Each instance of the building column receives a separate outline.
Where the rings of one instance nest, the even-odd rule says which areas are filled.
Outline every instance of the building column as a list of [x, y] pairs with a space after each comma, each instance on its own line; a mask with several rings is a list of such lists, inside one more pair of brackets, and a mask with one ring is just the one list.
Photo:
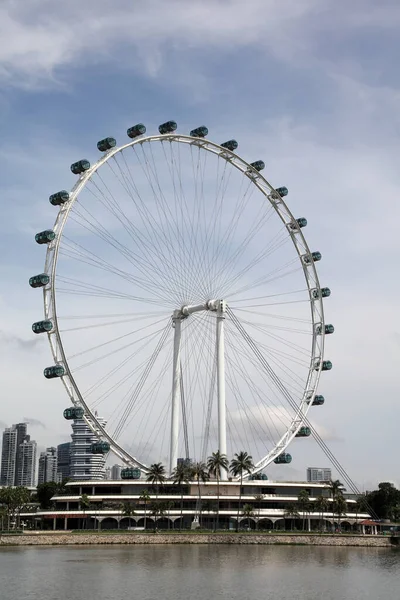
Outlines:
[[56, 530], [56, 517], [53, 517], [53, 530]]
[[67, 525], [68, 519], [66, 516], [64, 519], [64, 530], [67, 530], [68, 529]]
[[308, 532], [312, 531], [311, 530], [311, 520], [309, 516], [308, 521]]

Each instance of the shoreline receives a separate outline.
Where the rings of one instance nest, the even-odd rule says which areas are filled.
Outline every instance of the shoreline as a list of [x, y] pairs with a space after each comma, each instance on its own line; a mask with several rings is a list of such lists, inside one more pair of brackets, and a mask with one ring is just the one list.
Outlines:
[[17, 535], [9, 534], [0, 535], [0, 547], [17, 546], [44, 546], [55, 545], [59, 546], [80, 545], [128, 545], [135, 544], [139, 545], [186, 544], [269, 545], [295, 545], [328, 546], [378, 547], [392, 548], [394, 547], [389, 536], [333, 535], [281, 534], [277, 535], [271, 534], [221, 534], [215, 533], [181, 534], [177, 533], [172, 534], [154, 533], [147, 534], [137, 533], [91, 533], [87, 534], [75, 533], [45, 532], [47, 533], [33, 533]]

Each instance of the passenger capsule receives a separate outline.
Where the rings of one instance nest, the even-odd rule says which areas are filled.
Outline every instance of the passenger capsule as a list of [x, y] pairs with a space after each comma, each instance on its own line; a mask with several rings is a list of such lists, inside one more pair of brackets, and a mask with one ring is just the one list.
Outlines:
[[277, 189], [276, 187], [276, 192], [282, 197], [284, 197], [288, 195], [288, 191], [287, 187], [278, 187]]
[[146, 128], [144, 124], [140, 123], [130, 127], [127, 131], [127, 135], [132, 139], [133, 139], [142, 135], [146, 132]]
[[66, 408], [63, 412], [63, 415], [66, 420], [71, 420], [82, 419], [82, 418], [84, 414], [84, 410], [82, 407], [78, 407], [72, 406], [74, 407], [70, 407]]
[[69, 194], [66, 190], [62, 190], [58, 192], [49, 196], [49, 201], [53, 206], [57, 206], [61, 205], [65, 203], [69, 200]]
[[238, 142], [235, 140], [227, 140], [229, 141], [220, 144], [220, 146], [229, 150], [232, 151], [236, 150], [238, 147]]
[[44, 374], [45, 378], [50, 379], [61, 377], [65, 375], [65, 370], [63, 366], [59, 364], [58, 365], [54, 365], [46, 368], [44, 370]]
[[290, 454], [286, 453], [283, 453], [273, 460], [275, 464], [288, 464], [292, 461], [292, 457]]
[[101, 140], [97, 143], [97, 147], [99, 151], [104, 152], [111, 149], [116, 146], [116, 141], [113, 137], [108, 137]]
[[109, 452], [110, 448], [110, 446], [108, 442], [104, 441], [99, 441], [101, 442], [95, 442], [95, 443], [91, 445], [91, 453], [94, 454], [105, 454]]
[[316, 252], [312, 252], [311, 255], [307, 254], [303, 256], [303, 260], [305, 264], [310, 264], [313, 262], [317, 262], [321, 260], [322, 258], [321, 252], [317, 251]]
[[136, 468], [126, 468], [121, 470], [121, 479], [133, 479], [135, 480], [140, 479], [141, 473], [140, 469]]
[[307, 219], [305, 218], [298, 218], [293, 222], [289, 223], [289, 228], [293, 231], [295, 231], [306, 226], [307, 226]]
[[177, 128], [177, 123], [173, 121], [168, 121], [168, 122], [161, 124], [158, 129], [159, 129], [159, 133], [162, 134], [173, 133]]
[[42, 321], [36, 322], [32, 324], [32, 331], [36, 334], [42, 333], [49, 332], [53, 329], [53, 325], [52, 321], [48, 320], [44, 320]]
[[264, 169], [265, 167], [265, 163], [261, 160], [260, 160], [250, 163], [250, 166], [254, 168], [255, 170], [260, 171]]
[[[324, 327], [324, 331], [326, 335], [335, 333], [334, 332], [334, 326], [331, 324], [326, 324]], [[322, 326], [320, 325], [318, 325], [316, 329], [317, 334], [320, 335], [321, 335], [322, 331]]]
[[[331, 370], [333, 366], [331, 361], [323, 361], [322, 364], [322, 371], [326, 371]], [[315, 364], [315, 370], [318, 370], [320, 367], [320, 361], [317, 361]]]
[[35, 241], [39, 244], [46, 244], [54, 240], [55, 238], [55, 232], [51, 230], [47, 230], [40, 232], [35, 235]]
[[204, 126], [199, 126], [201, 127], [196, 128], [189, 132], [191, 137], [196, 137], [203, 138], [208, 135], [208, 128]]
[[323, 405], [325, 401], [324, 396], [320, 395], [316, 395], [312, 403], [313, 406], [321, 406]]
[[295, 437], [309, 437], [311, 434], [311, 429], [308, 427], [300, 427], [300, 428], [296, 434]]
[[326, 288], [316, 289], [312, 290], [312, 297], [315, 299], [317, 299], [321, 297], [323, 298], [328, 297], [331, 295], [331, 291], [329, 288], [325, 287]]
[[73, 174], [78, 175], [79, 175], [90, 169], [90, 162], [85, 159], [84, 159], [72, 164], [70, 168]]
[[33, 288], [43, 287], [49, 283], [50, 279], [50, 278], [47, 274], [43, 273], [42, 274], [36, 275], [30, 278], [29, 281], [29, 285]]

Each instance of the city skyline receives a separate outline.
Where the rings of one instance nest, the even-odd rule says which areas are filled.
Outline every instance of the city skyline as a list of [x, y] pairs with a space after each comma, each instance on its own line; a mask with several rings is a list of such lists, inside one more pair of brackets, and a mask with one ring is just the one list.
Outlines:
[[[1, 185], [6, 225], [1, 239], [3, 254], [8, 254], [12, 233], [17, 249], [4, 268], [11, 290], [2, 301], [7, 320], [2, 327], [3, 387], [14, 400], [3, 407], [2, 420], [9, 425], [18, 422], [23, 414], [32, 414], [33, 437], [42, 439], [44, 449], [69, 438], [68, 427], [61, 412], [70, 404], [60, 383], [44, 381], [42, 372], [51, 362], [47, 341], [31, 334], [31, 324], [43, 317], [40, 297], [27, 287], [27, 279], [43, 267], [43, 254], [33, 241], [34, 234], [52, 223], [47, 196], [55, 190], [72, 186], [69, 164], [82, 157], [94, 158], [96, 141], [108, 134], [123, 140], [127, 127], [141, 120], [153, 131], [167, 118], [175, 118], [182, 132], [204, 122], [217, 140], [235, 136], [247, 156], [265, 159], [269, 179], [290, 188], [290, 206], [309, 219], [309, 242], [323, 254], [320, 270], [321, 280], [333, 290], [325, 311], [337, 330], [329, 341], [329, 357], [334, 365], [333, 371], [321, 381], [320, 390], [327, 402], [311, 420], [361, 489], [383, 480], [397, 481], [395, 455], [386, 451], [396, 445], [397, 364], [400, 352], [400, 334], [396, 325], [398, 285], [395, 275], [399, 244], [396, 233], [399, 211], [396, 197], [398, 178], [396, 159], [398, 148], [397, 74], [392, 57], [399, 8], [387, 10], [368, 0], [361, 19], [357, 0], [348, 7], [344, 23], [341, 8], [330, 2], [322, 9], [312, 0], [302, 3], [271, 3], [267, 13], [264, 2], [230, 2], [230, 11], [215, 5], [212, 12], [201, 1], [185, 5], [170, 28], [159, 25], [168, 17], [163, 3], [156, 2], [128, 15], [100, 1], [102, 17], [94, 29], [91, 18], [94, 2], [85, 3], [73, 37], [68, 26], [73, 12], [59, 5], [52, 14], [52, 27], [43, 32], [39, 26], [46, 17], [45, 7], [19, 9], [18, 4], [3, 17], [5, 41], [0, 60], [0, 77], [3, 84], [2, 107], [4, 178]], [[325, 464], [325, 457], [311, 440], [293, 445], [293, 462], [286, 467], [271, 466], [266, 473], [286, 479], [299, 477], [309, 464]], [[378, 406], [386, 427], [377, 427], [370, 416]], [[28, 36], [25, 51], [14, 46], [16, 33]], [[134, 40], [130, 32], [139, 17], [141, 26]]]

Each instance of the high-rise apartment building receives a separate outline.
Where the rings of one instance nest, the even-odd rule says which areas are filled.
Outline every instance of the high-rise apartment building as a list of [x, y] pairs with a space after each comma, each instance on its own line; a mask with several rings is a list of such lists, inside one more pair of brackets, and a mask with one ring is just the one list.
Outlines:
[[70, 458], [71, 448], [71, 442], [68, 442], [57, 445], [57, 480], [60, 482], [70, 477], [70, 468], [71, 462]]
[[30, 436], [26, 434], [26, 437], [18, 447], [17, 452], [16, 474], [15, 485], [20, 486], [26, 486], [28, 487], [36, 485], [36, 466], [37, 446], [36, 441], [30, 440]]
[[330, 481], [332, 478], [332, 473], [330, 468], [317, 468], [307, 467], [307, 482], [315, 482]]
[[17, 445], [17, 431], [15, 426], [4, 429], [2, 443], [2, 456], [0, 480], [0, 486], [13, 486], [15, 483], [16, 461]]
[[[105, 457], [101, 454], [93, 454], [91, 449], [92, 445], [98, 441], [97, 437], [92, 431], [84, 419], [75, 419], [72, 424], [72, 428], [73, 432], [71, 436], [72, 440], [70, 457], [71, 461], [70, 472], [70, 476], [71, 480], [100, 480], [105, 478]], [[98, 421], [104, 428], [107, 422], [98, 418]]]
[[53, 447], [48, 447], [45, 452], [41, 452], [39, 459], [38, 478], [38, 484], [57, 481], [57, 448]]
[[0, 479], [0, 485], [10, 486], [20, 485], [29, 486], [35, 485], [36, 463], [36, 441], [31, 441], [27, 433], [27, 423], [19, 423], [7, 429], [3, 432], [2, 453], [2, 459]]

